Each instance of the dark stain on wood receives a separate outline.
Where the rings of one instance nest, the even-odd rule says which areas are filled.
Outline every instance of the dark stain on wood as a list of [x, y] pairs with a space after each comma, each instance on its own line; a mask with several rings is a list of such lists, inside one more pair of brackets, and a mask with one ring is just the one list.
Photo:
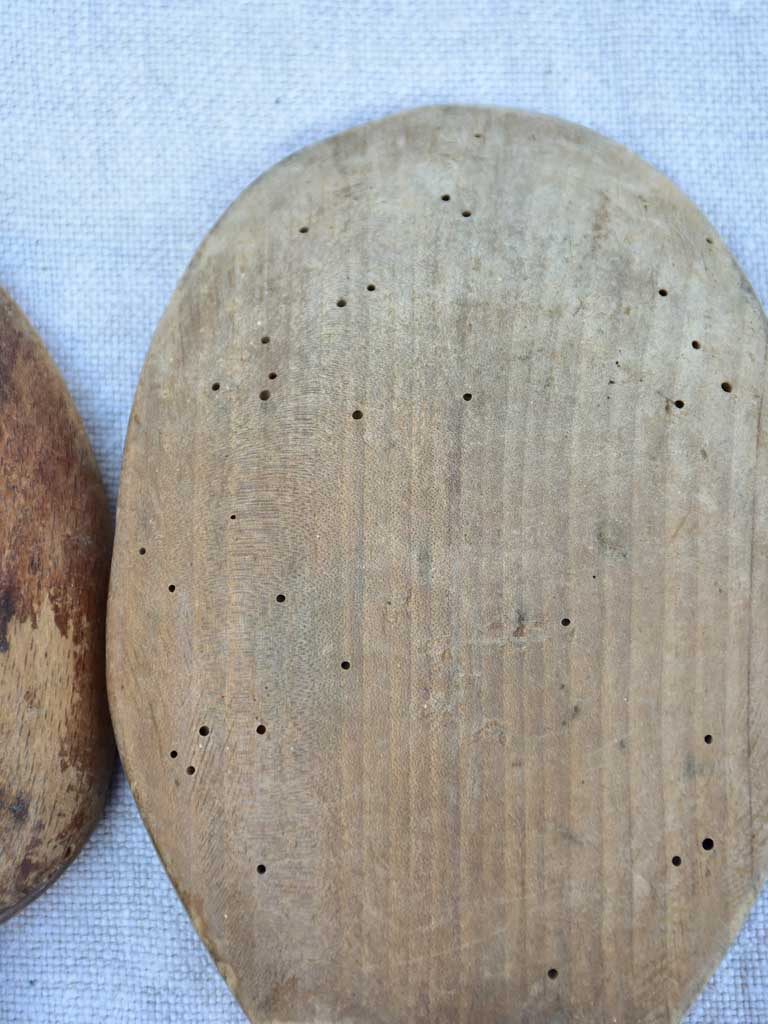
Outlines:
[[9, 807], [10, 814], [16, 823], [20, 824], [26, 820], [28, 813], [28, 803], [22, 794], [18, 794], [13, 802]]
[[0, 595], [0, 653], [4, 653], [8, 651], [8, 625], [14, 614], [14, 602], [12, 593], [8, 590], [4, 590]]

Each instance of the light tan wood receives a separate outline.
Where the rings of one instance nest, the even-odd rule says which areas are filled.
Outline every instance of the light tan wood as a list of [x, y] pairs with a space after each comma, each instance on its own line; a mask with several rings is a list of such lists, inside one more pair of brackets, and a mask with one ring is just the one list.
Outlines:
[[0, 291], [0, 627], [0, 922], [6, 919], [42, 892], [78, 853], [101, 814], [114, 758], [114, 742], [108, 714], [104, 674], [104, 632], [112, 531], [106, 498], [86, 433], [64, 383], [30, 323], [5, 292]]
[[196, 254], [157, 330], [140, 382], [125, 449], [108, 625], [109, 693], [120, 749], [139, 808], [180, 896], [229, 985], [252, 1022], [676, 1022], [730, 943], [766, 874], [766, 475], [763, 400], [766, 321], [745, 279], [710, 224], [668, 180], [624, 149], [578, 126], [513, 111], [455, 107], [420, 110], [351, 131], [291, 157], [258, 181], [230, 208]]

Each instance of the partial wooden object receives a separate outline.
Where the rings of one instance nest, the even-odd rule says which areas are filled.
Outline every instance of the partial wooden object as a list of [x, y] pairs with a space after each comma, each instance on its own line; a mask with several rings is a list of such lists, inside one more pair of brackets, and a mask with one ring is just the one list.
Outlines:
[[140, 381], [125, 451], [108, 626], [109, 692], [121, 753], [139, 807], [174, 884], [219, 968], [252, 1022], [631, 1023], [676, 1022], [730, 944], [766, 874], [766, 650], [768, 607], [764, 393], [766, 321], [747, 282], [708, 221], [667, 179], [625, 149], [573, 124], [506, 110], [451, 107], [419, 110], [348, 132], [289, 158], [236, 200], [197, 252], [158, 328]]
[[0, 620], [0, 921], [5, 920], [42, 892], [77, 855], [101, 814], [114, 757], [114, 743], [108, 713], [104, 675], [104, 632], [112, 531], [106, 498], [86, 433], [64, 383], [30, 323], [4, 291], [0, 292]]

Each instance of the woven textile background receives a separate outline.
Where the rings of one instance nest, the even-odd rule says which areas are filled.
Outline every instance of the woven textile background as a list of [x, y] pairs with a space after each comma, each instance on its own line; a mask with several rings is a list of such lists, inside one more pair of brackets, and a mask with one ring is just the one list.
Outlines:
[[[317, 1], [165, 0], [0, 0], [0, 279], [40, 331], [81, 409], [114, 503], [123, 440], [137, 379], [154, 326], [198, 243], [223, 210], [252, 179], [293, 150], [357, 123], [414, 105], [444, 101], [499, 104], [552, 113], [595, 128], [627, 145], [666, 172], [700, 205], [730, 245], [765, 306], [768, 302], [768, 3], [764, 0], [720, 2], [541, 0], [524, 3], [446, 0]], [[123, 775], [117, 772], [104, 820], [78, 861], [41, 899], [0, 929], [0, 1023], [5, 1024], [228, 1024], [244, 1020], [182, 910], [139, 819]], [[740, 937], [690, 1013], [688, 1024], [768, 1023], [768, 891], [756, 905]]]

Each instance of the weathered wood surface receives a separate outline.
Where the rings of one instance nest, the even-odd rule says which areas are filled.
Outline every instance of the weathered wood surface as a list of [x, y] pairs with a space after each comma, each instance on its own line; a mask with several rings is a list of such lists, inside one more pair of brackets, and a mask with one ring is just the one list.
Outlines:
[[141, 813], [194, 923], [250, 1020], [378, 1022], [676, 1022], [729, 945], [766, 874], [766, 456], [763, 399], [767, 323], [751, 290], [712, 226], [668, 180], [621, 147], [570, 123], [506, 110], [453, 108], [420, 110], [357, 129], [295, 155], [259, 180], [229, 209], [193, 259], [156, 333], [139, 386], [125, 451], [108, 626], [109, 691], [119, 746]]
[[64, 383], [33, 328], [13, 301], [0, 289], [0, 922], [40, 894], [78, 853], [101, 814], [114, 757], [114, 744], [106, 700], [104, 638], [112, 530], [106, 498], [85, 430]]

